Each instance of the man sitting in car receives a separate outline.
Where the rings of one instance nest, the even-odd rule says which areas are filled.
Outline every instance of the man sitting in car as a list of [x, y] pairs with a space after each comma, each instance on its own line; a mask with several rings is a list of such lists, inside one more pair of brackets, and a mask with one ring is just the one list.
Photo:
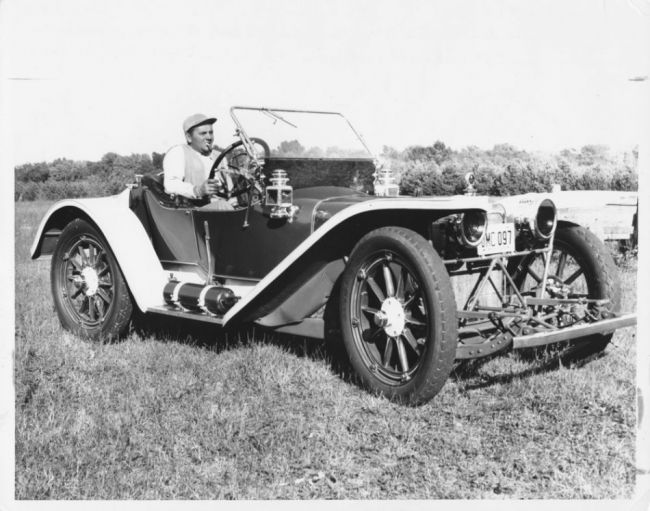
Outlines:
[[[192, 199], [203, 199], [210, 198], [212, 206], [217, 209], [230, 210], [234, 208], [227, 200], [213, 196], [219, 191], [227, 187], [231, 184], [224, 181], [228, 179], [227, 172], [217, 172], [217, 179], [210, 179], [209, 175], [213, 164], [219, 153], [213, 147], [214, 135], [212, 126], [218, 119], [202, 114], [193, 114], [183, 122], [183, 129], [187, 143], [174, 146], [167, 151], [163, 160], [164, 178], [164, 188], [166, 193], [178, 195]], [[223, 170], [226, 166], [225, 158], [220, 166]]]

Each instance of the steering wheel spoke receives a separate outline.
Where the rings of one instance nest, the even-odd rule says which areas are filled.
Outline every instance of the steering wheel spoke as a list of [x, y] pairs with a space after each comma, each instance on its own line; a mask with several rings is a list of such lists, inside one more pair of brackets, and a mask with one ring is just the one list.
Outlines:
[[[240, 140], [230, 145], [221, 152], [214, 162], [209, 175], [209, 179], [214, 179], [215, 174], [219, 169], [225, 159], [227, 167], [240, 172], [253, 170], [257, 172], [261, 167], [255, 159], [255, 155], [249, 154], [242, 140]], [[249, 139], [252, 144], [260, 147], [263, 151], [263, 163], [267, 164], [270, 157], [270, 149], [267, 143], [259, 138], [253, 137]], [[238, 164], [239, 160], [243, 160], [241, 164]]]
[[255, 195], [257, 181], [260, 177], [263, 165], [267, 163], [270, 157], [270, 150], [268, 145], [264, 140], [257, 138], [249, 138], [252, 144], [261, 148], [264, 154], [262, 163], [248, 152], [242, 139], [230, 145], [221, 152], [214, 162], [209, 175], [209, 179], [214, 179], [216, 174], [222, 170], [222, 162], [226, 162], [227, 169], [230, 169], [229, 179], [223, 179], [224, 185], [215, 195], [225, 199], [237, 198], [240, 206], [246, 206], [250, 201], [239, 197], [247, 194], [249, 199]]

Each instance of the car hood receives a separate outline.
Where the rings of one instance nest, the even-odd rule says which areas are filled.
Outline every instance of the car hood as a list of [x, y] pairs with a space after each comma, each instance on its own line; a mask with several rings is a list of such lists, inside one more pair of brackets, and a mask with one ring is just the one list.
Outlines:
[[362, 192], [358, 192], [347, 188], [329, 186], [331, 187], [323, 187], [303, 188], [294, 191], [294, 201], [303, 211], [311, 213], [311, 230], [313, 231], [338, 212], [356, 203], [367, 201], [376, 198]]

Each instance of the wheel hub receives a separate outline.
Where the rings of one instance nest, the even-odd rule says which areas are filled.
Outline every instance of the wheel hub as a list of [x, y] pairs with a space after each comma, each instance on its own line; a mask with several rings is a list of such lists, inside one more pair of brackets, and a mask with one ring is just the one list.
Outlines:
[[378, 327], [382, 327], [388, 336], [393, 337], [401, 335], [404, 329], [405, 323], [405, 314], [404, 309], [399, 300], [393, 297], [389, 297], [384, 300], [380, 309], [375, 315], [374, 320]]
[[383, 328], [387, 325], [388, 321], [388, 317], [387, 316], [382, 310], [376, 312], [374, 316], [374, 320], [375, 324], [381, 328]]
[[99, 285], [99, 278], [97, 273], [95, 269], [89, 266], [87, 266], [82, 269], [81, 274], [83, 281], [84, 288], [84, 292], [86, 296], [91, 296], [95, 295], [98, 289]]
[[567, 298], [571, 291], [571, 286], [565, 285], [561, 278], [553, 275], [549, 275], [548, 279], [547, 288], [548, 291], [556, 296]]

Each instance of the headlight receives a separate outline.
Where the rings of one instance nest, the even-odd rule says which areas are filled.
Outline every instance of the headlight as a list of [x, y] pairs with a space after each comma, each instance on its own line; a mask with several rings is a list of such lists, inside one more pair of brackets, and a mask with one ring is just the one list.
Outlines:
[[555, 228], [557, 221], [556, 207], [550, 199], [544, 199], [539, 206], [534, 221], [534, 232], [536, 237], [542, 239], [549, 239]]
[[467, 247], [475, 247], [479, 245], [485, 235], [487, 223], [487, 216], [486, 212], [479, 210], [471, 210], [458, 216], [455, 225], [456, 237], [460, 243]]
[[493, 208], [499, 206], [504, 212], [504, 218], [506, 222], [513, 222], [518, 232], [524, 233], [527, 239], [549, 240], [552, 235], [556, 227], [557, 221], [557, 213], [555, 204], [550, 198], [544, 197], [540, 197], [540, 194], [533, 193], [516, 196], [501, 198], [498, 203], [493, 204]]

